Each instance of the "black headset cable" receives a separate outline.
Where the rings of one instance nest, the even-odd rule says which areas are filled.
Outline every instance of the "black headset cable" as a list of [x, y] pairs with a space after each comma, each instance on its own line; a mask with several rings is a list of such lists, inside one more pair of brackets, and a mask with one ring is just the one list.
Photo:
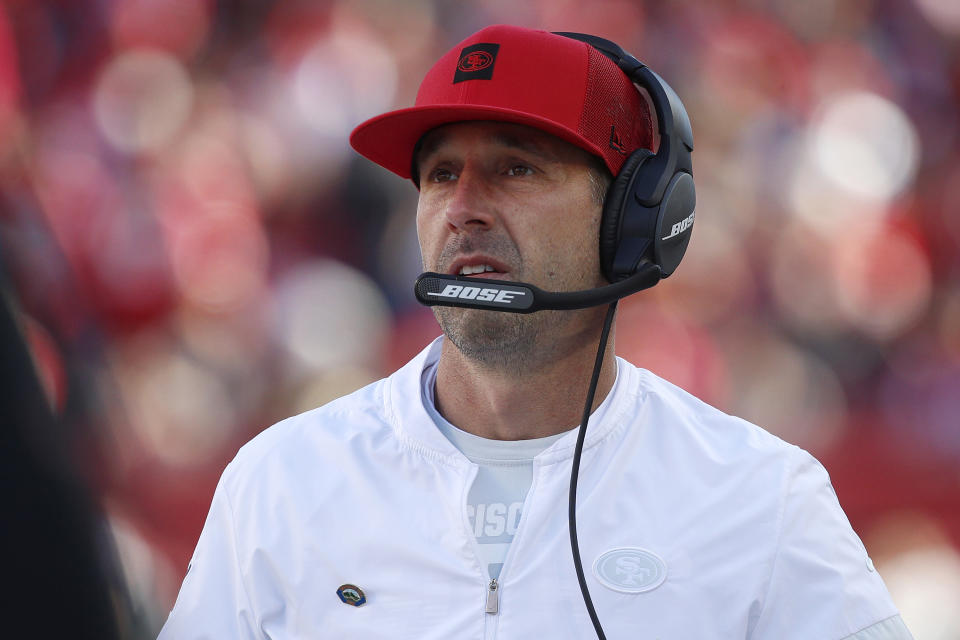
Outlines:
[[586, 431], [602, 366], [608, 338], [617, 306], [617, 301], [613, 301], [608, 308], [601, 333], [598, 349], [579, 430], [572, 463], [569, 497], [569, 509], [568, 513], [570, 540], [574, 564], [583, 599], [599, 640], [606, 640], [606, 638], [591, 599], [583, 571], [579, 548], [576, 524], [576, 505], [579, 470], [582, 451], [584, 445]]

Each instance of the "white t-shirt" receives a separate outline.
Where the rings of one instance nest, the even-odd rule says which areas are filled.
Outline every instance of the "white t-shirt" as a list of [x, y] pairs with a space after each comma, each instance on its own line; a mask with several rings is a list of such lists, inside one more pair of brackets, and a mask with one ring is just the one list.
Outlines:
[[541, 438], [509, 441], [484, 438], [461, 430], [445, 419], [435, 408], [435, 387], [437, 368], [435, 364], [425, 369], [422, 378], [422, 394], [424, 406], [442, 434], [472, 462], [478, 465], [478, 470], [467, 495], [467, 511], [472, 531], [478, 545], [477, 551], [491, 578], [497, 579], [521, 519], [524, 501], [533, 479], [533, 458], [563, 436], [565, 432]]

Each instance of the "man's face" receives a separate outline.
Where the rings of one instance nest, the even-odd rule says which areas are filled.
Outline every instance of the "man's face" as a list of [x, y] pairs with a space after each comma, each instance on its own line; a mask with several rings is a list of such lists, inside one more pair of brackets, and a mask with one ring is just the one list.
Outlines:
[[[604, 283], [599, 267], [598, 240], [601, 207], [593, 195], [590, 171], [593, 163], [586, 152], [549, 134], [521, 125], [493, 122], [469, 122], [441, 126], [425, 136], [417, 158], [420, 180], [417, 228], [425, 269], [442, 273], [527, 282], [550, 291], [571, 291], [599, 286]], [[435, 306], [435, 312], [446, 335], [467, 355], [492, 363], [510, 361], [535, 349], [563, 348], [565, 340], [582, 339], [584, 332], [595, 333], [597, 311], [569, 312], [542, 312], [526, 315]]]

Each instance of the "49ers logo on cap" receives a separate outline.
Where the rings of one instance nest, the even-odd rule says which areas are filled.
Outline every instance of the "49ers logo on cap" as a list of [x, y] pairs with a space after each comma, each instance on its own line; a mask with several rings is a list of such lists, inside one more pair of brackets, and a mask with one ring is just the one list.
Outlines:
[[478, 43], [463, 49], [459, 57], [453, 81], [454, 84], [464, 81], [481, 79], [486, 80], [492, 79], [495, 62], [500, 45], [495, 43]]
[[475, 51], [461, 58], [458, 63], [458, 69], [465, 72], [472, 72], [481, 70], [491, 65], [494, 59], [490, 54], [484, 51]]

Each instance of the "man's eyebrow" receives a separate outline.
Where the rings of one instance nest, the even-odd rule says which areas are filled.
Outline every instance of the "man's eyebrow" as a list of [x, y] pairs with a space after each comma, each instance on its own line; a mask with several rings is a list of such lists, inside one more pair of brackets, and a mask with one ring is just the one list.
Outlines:
[[554, 161], [558, 160], [557, 154], [550, 149], [548, 145], [541, 144], [535, 139], [528, 137], [519, 137], [506, 132], [496, 132], [491, 137], [495, 142], [504, 146], [534, 154], [550, 161]]

